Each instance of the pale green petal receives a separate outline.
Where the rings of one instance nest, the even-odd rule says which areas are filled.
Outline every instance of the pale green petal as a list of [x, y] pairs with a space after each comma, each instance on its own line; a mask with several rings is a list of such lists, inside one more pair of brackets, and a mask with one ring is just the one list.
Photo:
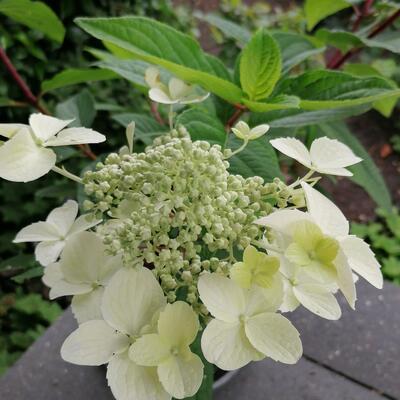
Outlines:
[[199, 328], [199, 323], [198, 316], [188, 304], [182, 301], [178, 301], [172, 304], [168, 304], [160, 314], [158, 322], [158, 332], [163, 339], [172, 346], [190, 345], [196, 338]]
[[78, 323], [81, 324], [88, 321], [102, 319], [101, 307], [101, 302], [104, 291], [104, 287], [98, 287], [88, 293], [80, 295], [75, 295], [72, 300], [71, 305], [72, 311]]
[[310, 221], [311, 219], [308, 213], [303, 212], [298, 210], [278, 210], [265, 217], [263, 217], [255, 221], [255, 223], [261, 225], [269, 227], [278, 232], [285, 234], [291, 234], [293, 224], [304, 221]]
[[35, 257], [38, 262], [43, 266], [48, 266], [48, 265], [57, 261], [65, 245], [64, 241], [57, 240], [55, 241], [48, 241], [42, 242], [37, 245], [35, 249]]
[[198, 288], [200, 297], [202, 301], [213, 316], [223, 321], [230, 322], [238, 321], [239, 316], [245, 311], [245, 299], [244, 290], [232, 280], [223, 276], [213, 273], [211, 274], [203, 274], [198, 281]]
[[73, 224], [78, 213], [78, 203], [73, 200], [68, 200], [63, 206], [53, 209], [49, 214], [46, 220], [47, 223], [52, 224], [56, 228], [59, 233], [61, 237], [65, 237], [69, 231]]
[[296, 265], [303, 266], [309, 265], [311, 261], [307, 251], [299, 244], [297, 243], [293, 243], [289, 245], [284, 254], [287, 259], [292, 263]]
[[152, 367], [143, 367], [137, 365], [129, 359], [126, 351], [126, 353], [112, 357], [107, 368], [107, 380], [113, 394], [117, 400], [171, 400], [171, 396], [166, 392], [159, 381], [156, 368]]
[[27, 129], [22, 129], [2, 146], [0, 146], [0, 177], [9, 181], [22, 182], [28, 182], [39, 178], [48, 173], [56, 163], [56, 154], [51, 150], [38, 146], [34, 141], [31, 134]]
[[252, 280], [252, 274], [250, 269], [246, 264], [242, 262], [239, 262], [234, 264], [231, 268], [229, 272], [230, 274], [230, 278], [236, 282], [237, 284], [243, 288], [248, 288], [251, 286]]
[[294, 364], [299, 360], [302, 354], [302, 346], [297, 329], [292, 325], [290, 321], [281, 315], [272, 313], [265, 313], [254, 316], [248, 319], [245, 324], [245, 332], [250, 342], [256, 349], [274, 360], [289, 364]]
[[141, 329], [152, 322], [152, 317], [161, 307], [165, 306], [166, 302], [163, 292], [159, 284], [150, 270], [144, 268], [130, 269], [126, 268], [117, 272], [106, 287], [101, 308], [105, 320], [116, 329], [127, 334], [136, 335], [140, 334]]
[[303, 306], [313, 313], [323, 318], [330, 320], [338, 320], [341, 316], [341, 309], [334, 295], [324, 286], [315, 284], [301, 284], [293, 287], [293, 292], [296, 297]]
[[308, 265], [301, 269], [307, 275], [313, 280], [319, 283], [327, 284], [328, 285], [332, 284], [337, 281], [337, 276], [338, 276], [336, 268], [334, 264], [329, 264], [325, 265], [317, 261], [313, 261]]
[[207, 99], [210, 95], [210, 93], [207, 93], [203, 95], [199, 95], [198, 93], [194, 92], [192, 94], [185, 97], [178, 102], [181, 104], [192, 104], [199, 103]]
[[249, 139], [252, 140], [253, 140], [257, 139], [262, 136], [269, 131], [270, 127], [268, 124], [262, 124], [255, 127], [254, 127], [250, 130]]
[[250, 266], [254, 266], [256, 265], [258, 261], [258, 257], [259, 253], [257, 249], [254, 246], [250, 245], [246, 247], [243, 253], [243, 261], [246, 265]]
[[200, 358], [196, 354], [190, 353], [186, 358], [179, 356], [175, 357], [171, 357], [158, 366], [157, 370], [160, 381], [167, 392], [176, 399], [181, 399], [193, 396], [196, 394], [200, 387], [203, 379], [203, 364]]
[[300, 303], [298, 299], [296, 297], [293, 292], [293, 287], [291, 283], [286, 279], [284, 279], [284, 294], [283, 301], [279, 309], [282, 313], [292, 312], [299, 307]]
[[97, 219], [91, 214], [84, 214], [75, 220], [69, 232], [69, 236], [70, 235], [84, 231], [85, 231], [101, 223], [102, 221], [101, 219]]
[[321, 241], [324, 237], [323, 233], [316, 223], [308, 221], [301, 221], [292, 225], [293, 233], [293, 237], [294, 241], [300, 245], [304, 250], [309, 251], [314, 250], [319, 241]]
[[160, 364], [164, 361], [171, 356], [171, 347], [167, 341], [162, 337], [158, 334], [146, 334], [134, 342], [131, 346], [129, 350], [129, 356], [132, 361], [139, 365], [144, 366], [156, 366]]
[[60, 239], [59, 233], [57, 231], [53, 226], [43, 221], [31, 224], [19, 231], [16, 237], [13, 242], [16, 243], [27, 242], [31, 242], [52, 241]]
[[106, 140], [105, 136], [91, 129], [80, 127], [74, 128], [68, 128], [63, 130], [54, 137], [50, 139], [45, 142], [45, 146], [51, 147], [52, 146], [62, 146], [83, 144], [87, 144], [100, 143]]
[[349, 236], [340, 242], [340, 245], [352, 269], [374, 286], [380, 289], [383, 287], [383, 278], [378, 261], [376, 259], [368, 244], [361, 239], [354, 236]]
[[334, 263], [337, 273], [337, 283], [339, 288], [342, 292], [352, 309], [356, 309], [355, 308], [356, 297], [357, 299], [355, 285], [351, 268], [345, 255], [340, 249], [338, 255]]
[[314, 220], [326, 235], [334, 237], [348, 235], [349, 229], [349, 223], [341, 211], [334, 203], [308, 184], [302, 181], [301, 185], [305, 193], [308, 210]]
[[0, 125], [0, 136], [7, 137], [5, 138], [10, 138], [14, 135], [20, 130], [24, 128], [28, 128], [29, 130], [29, 126], [24, 124], [20, 124], [5, 123], [1, 124]]
[[311, 159], [314, 166], [317, 171], [329, 169], [334, 169], [346, 167], [353, 165], [362, 161], [362, 159], [356, 156], [348, 146], [335, 139], [330, 139], [326, 137], [322, 137], [313, 141], [310, 150]]
[[165, 104], [175, 104], [179, 101], [170, 98], [165, 92], [158, 88], [153, 88], [149, 90], [148, 94], [151, 100], [158, 103]]
[[178, 78], [173, 77], [169, 80], [168, 87], [169, 92], [171, 100], [178, 100], [178, 101], [189, 95], [193, 90], [192, 86], [187, 84]]
[[332, 262], [336, 257], [338, 252], [339, 246], [338, 242], [334, 239], [328, 237], [324, 237], [323, 239], [318, 242], [315, 248], [315, 253], [318, 260], [325, 264], [328, 264]]
[[80, 325], [78, 329], [71, 333], [64, 342], [61, 348], [61, 356], [66, 361], [74, 364], [96, 366], [104, 364], [110, 361], [114, 354], [120, 353], [127, 349], [130, 340], [127, 336], [117, 332], [112, 328], [103, 320], [93, 320]]
[[271, 145], [285, 155], [296, 160], [300, 163], [309, 168], [311, 168], [311, 159], [310, 154], [308, 150], [304, 144], [300, 140], [290, 137], [285, 138], [281, 138], [270, 140]]
[[45, 142], [50, 138], [54, 136], [60, 131], [73, 121], [73, 119], [69, 120], [62, 120], [49, 116], [37, 113], [31, 115], [29, 119], [29, 123], [32, 130], [35, 136]]
[[246, 336], [242, 323], [238, 322], [225, 322], [217, 320], [212, 320], [207, 326], [202, 334], [201, 345], [204, 356], [208, 362], [215, 364], [219, 368], [223, 370], [234, 370], [242, 367], [246, 365], [251, 361], [260, 359], [260, 354], [250, 343]]

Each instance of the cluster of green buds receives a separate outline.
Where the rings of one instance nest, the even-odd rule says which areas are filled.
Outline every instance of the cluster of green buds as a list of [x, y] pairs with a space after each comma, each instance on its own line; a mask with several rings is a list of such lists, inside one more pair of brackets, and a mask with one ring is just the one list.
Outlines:
[[261, 177], [244, 178], [229, 172], [229, 163], [226, 159], [229, 150], [223, 152], [220, 145], [211, 145], [205, 141], [192, 141], [185, 128], [180, 127], [158, 138], [142, 153], [109, 154], [104, 163], [99, 163], [95, 171], [87, 172], [83, 179], [86, 193], [92, 199], [85, 202], [86, 209], [96, 213], [98, 217], [110, 217], [109, 221], [98, 230], [111, 254], [122, 253], [126, 264], [131, 265], [141, 264], [153, 270], [170, 302], [182, 297], [195, 307], [201, 307], [198, 302], [197, 282], [200, 272], [207, 270], [228, 275], [229, 267], [237, 261], [235, 255], [239, 254], [251, 243], [262, 239], [264, 229], [253, 222], [258, 219], [271, 213], [273, 207], [286, 207], [296, 193], [278, 179], [266, 184]]

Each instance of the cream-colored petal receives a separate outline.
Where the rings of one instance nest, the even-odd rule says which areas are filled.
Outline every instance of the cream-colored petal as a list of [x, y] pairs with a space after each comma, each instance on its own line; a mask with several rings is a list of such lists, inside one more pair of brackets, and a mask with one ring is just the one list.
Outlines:
[[25, 227], [19, 231], [16, 237], [13, 241], [14, 243], [29, 242], [33, 242], [50, 241], [59, 240], [60, 238], [59, 232], [55, 228], [55, 227], [48, 223], [40, 221], [32, 224]]
[[102, 319], [101, 306], [101, 302], [104, 291], [104, 287], [98, 287], [88, 293], [80, 295], [75, 295], [72, 300], [71, 305], [72, 311], [76, 319], [79, 324], [92, 320], [97, 320]]
[[175, 104], [179, 101], [170, 98], [165, 92], [158, 88], [153, 88], [149, 90], [148, 94], [151, 100], [158, 103], [165, 104]]
[[71, 228], [73, 224], [78, 213], [78, 203], [73, 200], [68, 200], [60, 207], [53, 209], [49, 214], [46, 220], [46, 222], [53, 225], [57, 230], [62, 237], [65, 237]]
[[200, 297], [202, 301], [213, 316], [223, 321], [229, 322], [233, 322], [237, 321], [239, 317], [245, 310], [245, 297], [244, 290], [232, 280], [223, 276], [213, 273], [211, 274], [203, 274], [198, 281], [198, 288]]
[[293, 292], [293, 287], [291, 283], [286, 279], [285, 278], [283, 282], [284, 284], [284, 294], [283, 301], [279, 309], [282, 313], [292, 312], [299, 307], [300, 303], [299, 301], [296, 297]]
[[51, 147], [52, 146], [63, 146], [72, 145], [85, 144], [100, 143], [106, 140], [105, 136], [91, 129], [80, 127], [75, 128], [68, 128], [63, 130], [54, 137], [50, 139], [45, 142], [45, 146]]
[[383, 278], [379, 264], [368, 244], [361, 239], [354, 236], [349, 236], [340, 241], [340, 245], [352, 269], [371, 284], [380, 289], [383, 287]]
[[171, 346], [163, 337], [158, 334], [147, 334], [143, 336], [137, 340], [130, 346], [129, 351], [129, 358], [137, 364], [143, 366], [156, 366], [160, 364], [164, 361], [171, 356]]
[[341, 309], [335, 297], [328, 289], [321, 285], [315, 284], [302, 284], [293, 287], [293, 292], [296, 297], [303, 306], [313, 313], [323, 318], [330, 320], [338, 320], [341, 316]]
[[102, 222], [102, 220], [101, 219], [97, 219], [92, 215], [94, 214], [84, 214], [77, 218], [73, 224], [69, 232], [67, 233], [70, 235], [91, 229], [92, 227], [96, 226]]
[[117, 400], [171, 400], [171, 396], [164, 389], [159, 381], [156, 368], [152, 367], [143, 367], [136, 364], [128, 358], [127, 351], [125, 353], [112, 357], [107, 368], [107, 380], [113, 394]]
[[178, 101], [190, 95], [193, 91], [193, 86], [187, 84], [183, 81], [177, 78], [173, 77], [169, 80], [168, 87], [169, 92], [171, 100], [178, 100]]
[[48, 266], [48, 265], [57, 261], [65, 245], [64, 241], [57, 240], [55, 241], [48, 241], [42, 242], [37, 245], [35, 249], [35, 257], [38, 262], [43, 266]]
[[263, 313], [250, 318], [245, 323], [245, 332], [251, 344], [260, 352], [276, 361], [279, 361], [288, 364], [294, 364], [299, 360], [302, 354], [302, 346], [297, 329], [292, 325], [290, 321], [281, 315], [272, 313]]
[[207, 99], [210, 95], [210, 93], [202, 94], [204, 95], [199, 95], [199, 94], [195, 92], [185, 97], [178, 102], [181, 104], [193, 104], [202, 102]]
[[233, 265], [230, 269], [229, 274], [230, 274], [230, 278], [236, 282], [237, 284], [243, 288], [250, 288], [252, 281], [252, 274], [250, 268], [243, 262], [238, 262]]
[[342, 292], [351, 307], [351, 308], [355, 309], [355, 303], [357, 298], [355, 285], [351, 268], [348, 262], [347, 258], [340, 248], [338, 255], [335, 260], [334, 263], [337, 273], [337, 283], [339, 288]]
[[267, 133], [269, 131], [270, 127], [268, 124], [262, 124], [255, 127], [254, 127], [250, 130], [249, 139], [251, 140], [255, 140]]
[[56, 154], [51, 150], [38, 146], [34, 141], [30, 132], [25, 128], [16, 133], [13, 137], [0, 147], [0, 178], [16, 182], [27, 182], [35, 180], [41, 177], [49, 172], [56, 162]]
[[330, 175], [343, 176], [349, 176], [347, 177], [353, 176], [353, 173], [347, 169], [345, 168], [319, 168], [318, 167], [317, 172]]
[[242, 367], [246, 365], [251, 361], [260, 359], [260, 353], [252, 346], [247, 337], [244, 330], [243, 324], [239, 322], [226, 322], [213, 319], [207, 326], [202, 334], [201, 345], [204, 356], [208, 362], [215, 364], [219, 368], [223, 370], [234, 370]]
[[70, 334], [64, 342], [61, 348], [61, 355], [64, 360], [73, 364], [95, 366], [101, 365], [109, 362], [113, 355], [123, 352], [129, 346], [129, 339], [127, 336], [117, 332], [103, 320], [94, 320], [83, 323], [75, 331]]
[[0, 124], [0, 136], [7, 137], [5, 138], [10, 138], [15, 135], [18, 131], [24, 128], [29, 130], [29, 126], [24, 124], [18, 124], [6, 123], [4, 124]]
[[167, 392], [176, 399], [182, 399], [193, 396], [196, 394], [200, 387], [203, 379], [203, 363], [198, 355], [191, 353], [186, 357], [178, 356], [169, 358], [158, 366], [157, 370], [160, 381]]
[[339, 208], [334, 203], [308, 184], [302, 181], [301, 185], [305, 193], [308, 210], [315, 222], [322, 230], [325, 234], [334, 237], [347, 236], [349, 231], [349, 223]]
[[335, 139], [330, 139], [326, 137], [322, 137], [313, 141], [310, 150], [311, 159], [314, 166], [320, 172], [320, 169], [340, 168], [347, 167], [363, 161], [361, 158], [356, 156], [348, 146]]
[[200, 326], [197, 314], [193, 310], [193, 308], [183, 301], [178, 301], [172, 304], [168, 304], [160, 314], [158, 322], [158, 331], [161, 337], [167, 341], [172, 346], [190, 345], [196, 338]]
[[73, 121], [73, 119], [69, 120], [61, 120], [53, 117], [37, 113], [31, 115], [29, 119], [29, 123], [32, 130], [35, 136], [39, 139], [45, 142], [50, 138], [54, 136], [60, 131]]
[[300, 140], [290, 137], [285, 138], [281, 138], [270, 140], [271, 145], [285, 155], [296, 160], [300, 163], [309, 168], [311, 168], [311, 159], [310, 154], [308, 150], [304, 144]]
[[133, 335], [138, 335], [143, 327], [151, 323], [152, 316], [161, 308], [166, 305], [166, 301], [163, 292], [159, 284], [150, 270], [141, 267], [136, 269], [124, 268], [117, 272], [106, 287], [101, 308], [105, 320], [116, 329], [122, 332]]
[[53, 263], [45, 268], [44, 270], [44, 274], [42, 278], [43, 283], [47, 286], [50, 287], [54, 286], [57, 282], [63, 279], [63, 277], [59, 263]]

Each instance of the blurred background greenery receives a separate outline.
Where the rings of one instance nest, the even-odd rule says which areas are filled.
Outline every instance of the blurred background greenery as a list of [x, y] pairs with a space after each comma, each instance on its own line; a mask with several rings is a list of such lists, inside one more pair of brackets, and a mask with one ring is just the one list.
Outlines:
[[[104, 154], [124, 144], [124, 113], [149, 114], [150, 105], [142, 89], [129, 83], [129, 71], [121, 71], [122, 65], [111, 65], [110, 70], [121, 67], [117, 73], [128, 79], [119, 79], [92, 81], [44, 92], [42, 83], [67, 68], [86, 68], [106, 62], [95, 57], [92, 49], [99, 45], [72, 22], [76, 16], [98, 16], [145, 15], [167, 23], [179, 30], [199, 37], [204, 49], [219, 55], [230, 68], [235, 69], [234, 61], [240, 49], [235, 35], [228, 34], [231, 27], [251, 32], [259, 26], [304, 33], [307, 25], [302, 1], [250, 1], [230, 0], [214, 1], [126, 0], [44, 1], [65, 27], [65, 39], [57, 41], [37, 29], [32, 29], [1, 12], [2, 1], [0, 0], [0, 46], [5, 50], [17, 70], [26, 81], [34, 94], [41, 96], [41, 104], [60, 118], [76, 117], [80, 124], [107, 134], [107, 143], [95, 147], [98, 161]], [[42, 268], [33, 258], [33, 247], [29, 244], [13, 245], [12, 240], [18, 230], [32, 222], [44, 219], [50, 210], [60, 205], [68, 198], [82, 197], [82, 193], [77, 193], [76, 185], [54, 174], [50, 174], [44, 178], [28, 184], [18, 184], [0, 180], [0, 376], [60, 313], [68, 304], [64, 301], [49, 303], [46, 289], [41, 282]], [[380, 259], [386, 277], [400, 284], [400, 217], [398, 211], [380, 210], [374, 214], [375, 204], [353, 186], [338, 182], [337, 186], [327, 186], [347, 215], [354, 220], [353, 229], [355, 233], [367, 239]], [[350, 124], [385, 176], [395, 203], [400, 199], [399, 187], [400, 122], [396, 117], [398, 110], [394, 101], [392, 109], [383, 116], [376, 111], [371, 111]], [[362, 53], [352, 65], [343, 68], [355, 74], [378, 74], [400, 83], [399, 42], [395, 51], [375, 47]], [[0, 122], [25, 122], [33, 109], [28, 105], [19, 87], [11, 79], [6, 69], [0, 63]], [[91, 165], [79, 149], [68, 148], [57, 150], [58, 160], [78, 175]], [[342, 27], [357, 20], [355, 9], [362, 10], [364, 3], [356, 0], [354, 8], [347, 8], [325, 20], [323, 28]], [[399, 6], [397, 2], [376, 1], [374, 15], [365, 15], [364, 25], [368, 26], [374, 18], [383, 18]], [[325, 57], [332, 60], [338, 48], [345, 52], [349, 44], [337, 38], [328, 41], [325, 36], [325, 43], [328, 47]], [[325, 63], [321, 53], [315, 60], [306, 63]], [[308, 127], [300, 128], [300, 135], [309, 135]], [[371, 129], [383, 133], [371, 139]], [[283, 166], [288, 174], [293, 166], [284, 162]], [[136, 148], [143, 148], [144, 143], [139, 142]], [[216, 11], [210, 15], [203, 12]]]

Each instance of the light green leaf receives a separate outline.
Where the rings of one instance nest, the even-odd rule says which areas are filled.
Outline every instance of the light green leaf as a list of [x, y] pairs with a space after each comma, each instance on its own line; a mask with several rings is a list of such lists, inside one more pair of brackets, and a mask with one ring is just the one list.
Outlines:
[[[277, 156], [273, 148], [265, 136], [248, 143], [247, 147], [241, 152], [229, 159], [231, 173], [241, 175], [246, 178], [257, 175], [262, 177], [265, 181], [270, 182], [276, 177], [282, 178]], [[231, 136], [227, 147], [234, 149], [240, 146], [242, 143], [239, 139]]]
[[246, 105], [251, 111], [258, 112], [264, 112], [268, 111], [286, 109], [299, 108], [300, 103], [300, 99], [295, 96], [279, 95], [275, 97], [267, 99], [265, 102], [261, 102], [251, 101], [246, 99], [242, 99], [242, 103]]
[[108, 18], [78, 18], [76, 21], [79, 26], [94, 37], [111, 43], [130, 52], [133, 58], [140, 59], [163, 67], [180, 78], [191, 83], [198, 84], [207, 90], [221, 97], [229, 102], [235, 103], [239, 102], [242, 96], [242, 90], [230, 81], [221, 76], [221, 66], [220, 62], [217, 69], [215, 60], [207, 56], [201, 49], [197, 41], [189, 36], [177, 31], [169, 26], [148, 18], [131, 16], [132, 17]]
[[352, 75], [338, 71], [314, 70], [305, 73], [293, 78], [289, 78], [282, 82], [278, 91], [287, 95], [292, 95], [297, 96], [301, 99], [300, 108], [307, 110], [316, 110], [338, 108], [354, 106], [370, 103], [387, 98], [400, 96], [400, 89], [394, 89], [391, 83], [384, 79], [377, 77], [363, 77], [358, 78]]
[[365, 44], [370, 47], [380, 48], [386, 50], [399, 54], [400, 54], [400, 36], [398, 30], [393, 31], [387, 31], [380, 34], [370, 39], [362, 39]]
[[53, 40], [59, 43], [63, 42], [65, 33], [65, 29], [62, 23], [55, 13], [44, 2], [25, 0], [0, 0], [0, 13], [2, 13], [14, 20], [33, 29], [40, 31]]
[[315, 35], [319, 40], [323, 41], [326, 45], [330, 45], [339, 48], [343, 53], [353, 48], [359, 47], [363, 47], [363, 42], [358, 36], [351, 32], [340, 30], [330, 30], [322, 28], [317, 31]]
[[135, 123], [135, 134], [134, 138], [143, 141], [146, 145], [150, 145], [156, 137], [160, 136], [166, 132], [166, 127], [159, 124], [152, 118], [147, 115], [132, 113], [124, 113], [120, 114], [112, 115], [112, 118], [126, 128], [133, 120]]
[[96, 115], [95, 102], [93, 97], [88, 90], [85, 89], [76, 95], [57, 105], [56, 110], [56, 114], [57, 118], [64, 119], [76, 119], [69, 125], [70, 127], [77, 126], [75, 127], [82, 126], [90, 128]]
[[240, 80], [242, 88], [251, 101], [261, 100], [267, 98], [272, 92], [280, 76], [282, 63], [279, 47], [275, 39], [262, 28], [253, 37], [243, 50], [240, 60]]
[[191, 136], [192, 140], [205, 140], [213, 144], [216, 143], [222, 145], [224, 144], [226, 137], [226, 133], [223, 125], [219, 119], [203, 110], [197, 108], [193, 108], [185, 111], [178, 116], [176, 122], [177, 125], [182, 124], [187, 129]]
[[337, 139], [347, 145], [353, 150], [355, 154], [363, 159], [362, 163], [349, 167], [348, 168], [355, 174], [350, 179], [365, 189], [366, 191], [376, 203], [379, 206], [387, 210], [391, 209], [392, 205], [390, 193], [382, 176], [379, 170], [372, 159], [357, 138], [349, 130], [345, 124], [336, 122], [337, 123], [323, 124], [319, 125], [318, 128], [321, 134], [333, 138]]
[[67, 69], [57, 74], [50, 79], [42, 82], [41, 89], [43, 93], [54, 90], [60, 88], [81, 83], [85, 83], [90, 82], [104, 80], [114, 79], [118, 77], [115, 73], [106, 69], [94, 69], [88, 68], [76, 69], [70, 68], [72, 69]]
[[305, 4], [304, 9], [306, 15], [307, 25], [307, 30], [312, 30], [320, 21], [329, 16], [337, 12], [347, 8], [351, 7], [351, 2], [343, 0], [306, 0]]

